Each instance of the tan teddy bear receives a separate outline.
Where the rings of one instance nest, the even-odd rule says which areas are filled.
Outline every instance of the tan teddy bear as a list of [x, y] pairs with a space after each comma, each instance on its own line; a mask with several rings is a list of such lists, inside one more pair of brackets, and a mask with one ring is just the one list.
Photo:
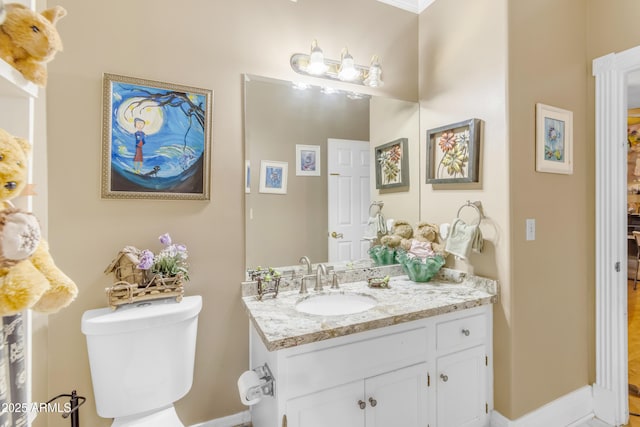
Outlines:
[[405, 220], [396, 220], [393, 226], [393, 233], [380, 238], [381, 243], [391, 248], [402, 247], [406, 249], [407, 242], [410, 248], [411, 244], [410, 241], [413, 236], [413, 229], [411, 225]]
[[74, 282], [55, 266], [54, 262], [48, 251], [48, 245], [41, 237], [37, 219], [30, 213], [14, 208], [10, 200], [19, 195], [25, 187], [28, 170], [28, 155], [31, 147], [26, 140], [13, 136], [0, 128], [0, 316], [11, 315], [29, 308], [45, 313], [53, 313], [71, 303], [77, 295], [77, 287]]
[[46, 10], [39, 14], [19, 3], [8, 3], [4, 6], [5, 16], [0, 25], [0, 57], [19, 71], [28, 80], [42, 87], [46, 87], [47, 77], [47, 72], [45, 64], [53, 59], [56, 53], [63, 48], [61, 39], [55, 25], [58, 20], [66, 15], [66, 10], [59, 5]]
[[421, 242], [427, 242], [431, 243], [431, 247], [435, 254], [443, 256], [445, 255], [444, 246], [440, 241], [439, 232], [439, 228], [437, 225], [426, 222], [418, 222], [414, 235], [414, 239]]

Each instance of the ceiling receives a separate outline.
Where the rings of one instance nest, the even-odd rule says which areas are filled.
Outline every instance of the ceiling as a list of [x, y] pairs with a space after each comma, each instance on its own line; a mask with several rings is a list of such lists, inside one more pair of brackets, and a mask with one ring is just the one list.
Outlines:
[[428, 7], [428, 6], [436, 0], [378, 0], [378, 1], [412, 12], [418, 14]]

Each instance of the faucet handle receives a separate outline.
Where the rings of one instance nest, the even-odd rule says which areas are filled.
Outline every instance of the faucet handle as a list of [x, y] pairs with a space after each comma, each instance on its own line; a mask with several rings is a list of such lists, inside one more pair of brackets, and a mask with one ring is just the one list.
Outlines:
[[334, 271], [332, 271], [331, 274], [332, 278], [331, 289], [339, 289], [337, 275], [338, 274]]

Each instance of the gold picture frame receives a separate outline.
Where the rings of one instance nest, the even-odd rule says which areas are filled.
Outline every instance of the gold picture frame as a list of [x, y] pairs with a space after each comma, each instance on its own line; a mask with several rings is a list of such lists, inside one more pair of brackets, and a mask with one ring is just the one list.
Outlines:
[[105, 73], [103, 77], [102, 182], [102, 198], [127, 199], [210, 200], [210, 170], [213, 98], [212, 90]]

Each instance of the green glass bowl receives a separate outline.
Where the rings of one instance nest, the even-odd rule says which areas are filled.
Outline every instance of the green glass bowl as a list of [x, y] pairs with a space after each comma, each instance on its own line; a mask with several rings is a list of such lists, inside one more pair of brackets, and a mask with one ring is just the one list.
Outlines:
[[441, 256], [428, 257], [427, 259], [413, 258], [409, 257], [407, 253], [403, 251], [402, 253], [398, 254], [398, 262], [402, 265], [404, 270], [412, 281], [417, 282], [429, 282], [445, 264], [445, 259]]
[[379, 246], [374, 246], [369, 249], [369, 254], [370, 258], [374, 261], [375, 265], [380, 266], [385, 265], [389, 265], [397, 263], [396, 258], [396, 250], [383, 245], [377, 245]]

